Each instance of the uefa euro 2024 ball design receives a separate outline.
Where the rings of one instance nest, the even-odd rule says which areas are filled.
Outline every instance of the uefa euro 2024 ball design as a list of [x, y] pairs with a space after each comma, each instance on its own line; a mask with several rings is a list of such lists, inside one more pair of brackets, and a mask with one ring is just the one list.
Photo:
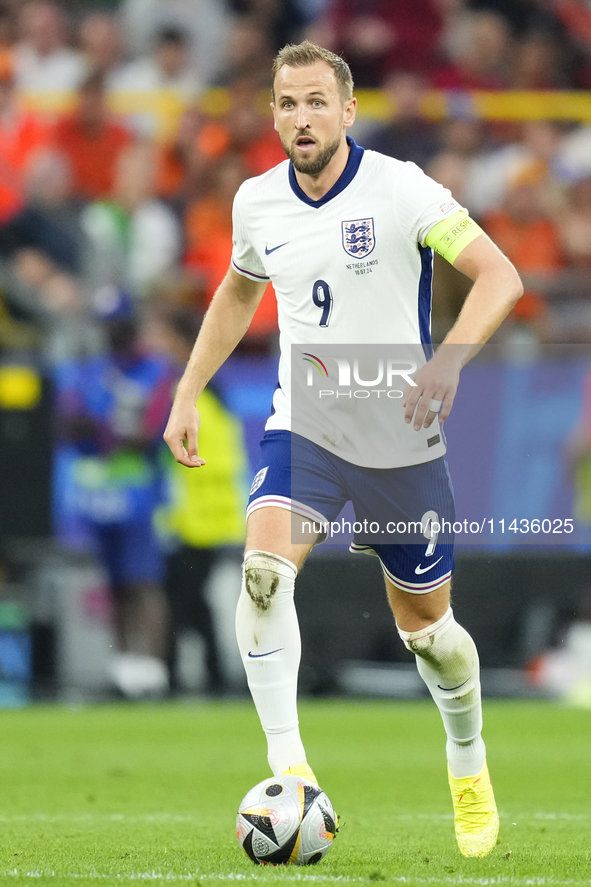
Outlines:
[[236, 825], [238, 841], [251, 860], [257, 864], [291, 864], [306, 865], [318, 863], [327, 853], [337, 832], [337, 818], [329, 798], [318, 785], [300, 777], [290, 775], [265, 779], [248, 792], [239, 806]]

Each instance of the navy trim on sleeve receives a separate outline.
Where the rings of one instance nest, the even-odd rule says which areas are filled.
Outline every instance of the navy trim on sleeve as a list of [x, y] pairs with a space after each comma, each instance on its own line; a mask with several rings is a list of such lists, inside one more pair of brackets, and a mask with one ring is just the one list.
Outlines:
[[422, 246], [418, 243], [418, 247], [421, 259], [421, 273], [418, 292], [418, 312], [420, 336], [426, 358], [428, 360], [434, 355], [431, 336], [431, 315], [432, 293], [433, 263], [433, 252], [431, 248]]
[[267, 275], [263, 276], [251, 271], [247, 269], [241, 268], [232, 258], [231, 263], [235, 270], [240, 273], [244, 276], [250, 277], [262, 282], [271, 280]]

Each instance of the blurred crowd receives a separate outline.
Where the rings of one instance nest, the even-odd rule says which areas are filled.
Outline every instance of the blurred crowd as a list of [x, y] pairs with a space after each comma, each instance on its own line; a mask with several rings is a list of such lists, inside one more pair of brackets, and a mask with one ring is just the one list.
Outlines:
[[[526, 294], [496, 335], [498, 341], [558, 343], [591, 342], [591, 125], [578, 120], [513, 119], [501, 109], [494, 119], [482, 119], [467, 96], [472, 90], [591, 90], [591, 4], [584, 0], [212, 0], [0, 0], [0, 349], [38, 353], [53, 373], [57, 397], [62, 506], [75, 529], [83, 523], [101, 557], [113, 592], [116, 641], [123, 658], [114, 663], [113, 681], [127, 695], [166, 691], [174, 672], [173, 627], [193, 618], [206, 640], [210, 689], [224, 684], [211, 617], [203, 590], [218, 546], [242, 541], [243, 451], [239, 428], [215, 389], [204, 400], [217, 469], [178, 474], [169, 461], [163, 470], [159, 445], [172, 390], [186, 360], [200, 320], [231, 259], [231, 203], [240, 184], [285, 159], [269, 113], [271, 61], [280, 46], [306, 37], [345, 55], [358, 88], [380, 90], [382, 113], [369, 117], [362, 101], [353, 135], [364, 146], [415, 163], [451, 190], [515, 264], [525, 281]], [[435, 337], [440, 338], [453, 322], [467, 289], [467, 282], [441, 261], [434, 310]], [[270, 285], [240, 350], [255, 355], [274, 353], [277, 334], [276, 301]], [[445, 114], [434, 113], [433, 91], [446, 92]], [[163, 551], [162, 536], [176, 541]], [[153, 534], [157, 512], [160, 538]]]
[[[363, 145], [416, 163], [448, 187], [489, 232], [524, 275], [528, 293], [499, 335], [550, 342], [589, 341], [589, 267], [591, 263], [591, 127], [576, 122], [479, 120], [462, 96], [468, 90], [578, 90], [591, 88], [591, 7], [581, 0], [416, 0], [412, 4], [379, 0], [145, 0], [54, 2], [50, 0], [3, 0], [0, 11], [0, 344], [39, 344], [52, 361], [100, 349], [105, 343], [92, 305], [106, 287], [126, 291], [146, 318], [179, 307], [203, 313], [231, 257], [231, 201], [241, 182], [285, 159], [268, 111], [270, 61], [280, 45], [307, 37], [345, 54], [359, 88], [381, 88], [386, 99], [384, 120], [370, 122], [362, 108], [354, 134]], [[246, 349], [268, 351], [275, 347], [276, 306], [270, 286], [246, 339]], [[435, 308], [437, 333], [453, 320], [466, 287], [445, 269]], [[443, 121], [428, 113], [430, 90], [444, 90], [455, 96]]]

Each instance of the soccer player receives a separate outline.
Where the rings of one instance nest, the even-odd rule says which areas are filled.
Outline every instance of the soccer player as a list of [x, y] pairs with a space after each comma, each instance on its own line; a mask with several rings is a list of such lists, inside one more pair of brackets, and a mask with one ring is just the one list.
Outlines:
[[[301, 644], [294, 601], [294, 579], [319, 535], [303, 541], [292, 536], [292, 515], [333, 520], [346, 500], [362, 506], [369, 490], [395, 514], [453, 516], [453, 501], [440, 425], [450, 413], [462, 367], [494, 332], [520, 296], [523, 288], [515, 269], [448, 192], [413, 165], [362, 149], [346, 134], [357, 113], [351, 73], [343, 58], [308, 42], [283, 47], [274, 61], [272, 110], [277, 131], [289, 160], [240, 186], [235, 201], [232, 265], [213, 299], [176, 394], [165, 438], [178, 462], [193, 468], [205, 465], [198, 452], [199, 415], [195, 405], [199, 394], [245, 333], [269, 280], [273, 282], [278, 301], [281, 351], [279, 377], [249, 503], [242, 589], [237, 610], [237, 636], [252, 695], [268, 742], [268, 758], [273, 774], [291, 773], [315, 780], [299, 734], [296, 699]], [[359, 544], [358, 549], [372, 548], [382, 564], [387, 592], [401, 639], [416, 656], [418, 669], [440, 711], [446, 731], [448, 768], [458, 846], [464, 856], [486, 856], [496, 844], [498, 820], [483, 744], [478, 655], [471, 637], [455, 620], [450, 605], [452, 544], [424, 544]], [[364, 429], [347, 426], [357, 438], [358, 451], [335, 424], [349, 413], [330, 409], [331, 434], [321, 424], [308, 435], [291, 433], [290, 348], [294, 345], [341, 345], [429, 344], [430, 276], [434, 249], [474, 282], [455, 325], [433, 357], [420, 366], [399, 405], [399, 421], [390, 444], [380, 449], [379, 465], [364, 453]], [[292, 496], [291, 458], [298, 463], [298, 497]], [[355, 274], [367, 264], [372, 273]]]

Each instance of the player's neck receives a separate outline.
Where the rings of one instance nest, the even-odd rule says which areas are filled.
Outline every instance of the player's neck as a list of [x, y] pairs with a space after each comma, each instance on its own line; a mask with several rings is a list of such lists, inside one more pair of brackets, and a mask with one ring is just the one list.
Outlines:
[[317, 176], [313, 176], [294, 170], [297, 182], [300, 187], [306, 196], [314, 200], [319, 200], [327, 194], [341, 176], [347, 164], [350, 150], [348, 143], [344, 140], [323, 171]]

